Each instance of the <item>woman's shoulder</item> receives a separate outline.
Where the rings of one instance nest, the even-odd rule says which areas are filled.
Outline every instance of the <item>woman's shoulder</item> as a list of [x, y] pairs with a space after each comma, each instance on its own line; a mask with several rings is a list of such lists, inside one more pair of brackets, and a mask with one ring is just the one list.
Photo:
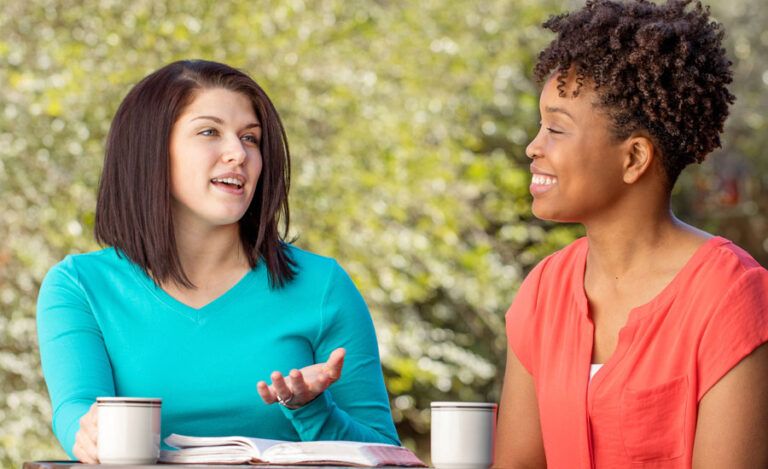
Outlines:
[[715, 268], [719, 269], [726, 266], [744, 272], [751, 269], [766, 270], [747, 251], [726, 238], [716, 236], [708, 242], [712, 244], [710, 255], [707, 256], [708, 263]]
[[731, 241], [722, 237], [716, 236], [707, 241], [695, 255], [698, 259], [688, 271], [690, 274], [686, 280], [709, 288], [713, 292], [729, 289], [734, 283], [745, 277], [756, 278], [768, 278], [768, 272], [748, 252]]
[[336, 259], [309, 251], [291, 244], [287, 244], [288, 254], [296, 266], [297, 275], [296, 279], [301, 284], [306, 286], [307, 282], [314, 284], [326, 284], [329, 277], [337, 276], [344, 271]]
[[296, 246], [292, 244], [286, 244], [289, 256], [299, 267], [300, 270], [322, 270], [326, 271], [334, 268], [338, 265], [337, 261], [333, 258], [315, 253]]
[[95, 270], [114, 269], [120, 265], [126, 265], [127, 258], [123, 255], [121, 256], [117, 250], [111, 247], [101, 249], [83, 253], [75, 253], [66, 255], [62, 260], [52, 266], [49, 271], [49, 275], [59, 273], [71, 274], [86, 273]]
[[132, 269], [138, 268], [127, 257], [114, 248], [108, 247], [90, 252], [69, 254], [49, 269], [45, 276], [41, 288], [46, 289], [53, 285], [75, 287], [82, 288], [88, 285], [100, 285], [106, 282], [124, 278], [128, 275], [133, 275]]
[[289, 244], [289, 254], [296, 267], [297, 275], [287, 286], [285, 293], [292, 295], [326, 298], [336, 295], [346, 296], [353, 293], [357, 294], [357, 290], [351, 278], [339, 263], [333, 258], [314, 253]]
[[762, 316], [768, 304], [768, 272], [746, 251], [727, 239], [715, 236], [705, 242], [678, 274], [675, 280], [676, 287], [668, 291], [675, 292], [675, 304], [696, 313], [692, 316], [705, 323], [709, 320], [710, 316], [724, 310], [726, 315], [733, 317], [732, 313], [737, 304], [744, 312], [748, 310]]
[[50, 268], [47, 272], [41, 284], [38, 301], [43, 302], [52, 298], [57, 298], [64, 294], [72, 294], [79, 295], [86, 290], [98, 290], [103, 288], [116, 278], [121, 276], [125, 276], [131, 263], [125, 256], [121, 257], [114, 248], [105, 248], [89, 252], [69, 254]]

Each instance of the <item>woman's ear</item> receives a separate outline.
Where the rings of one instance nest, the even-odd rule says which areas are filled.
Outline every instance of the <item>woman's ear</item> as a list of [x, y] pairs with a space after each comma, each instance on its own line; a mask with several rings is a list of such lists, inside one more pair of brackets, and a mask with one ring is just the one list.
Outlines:
[[644, 174], [648, 173], [654, 161], [658, 155], [656, 148], [652, 141], [648, 137], [642, 136], [632, 136], [625, 142], [626, 148], [625, 158], [623, 168], [623, 179], [626, 184], [635, 184]]

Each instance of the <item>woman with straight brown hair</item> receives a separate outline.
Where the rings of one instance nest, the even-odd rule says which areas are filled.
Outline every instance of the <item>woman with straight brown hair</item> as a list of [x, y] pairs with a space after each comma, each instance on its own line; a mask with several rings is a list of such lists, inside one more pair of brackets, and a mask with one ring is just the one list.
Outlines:
[[398, 444], [382, 374], [374, 329], [367, 307], [349, 277], [334, 260], [306, 252], [285, 241], [289, 223], [288, 194], [290, 174], [288, 143], [279, 116], [266, 94], [249, 76], [224, 64], [197, 60], [174, 62], [153, 73], [134, 86], [122, 102], [110, 127], [96, 210], [95, 238], [107, 247], [96, 252], [68, 256], [49, 271], [40, 289], [37, 317], [42, 366], [52, 402], [54, 432], [69, 455], [87, 463], [96, 463], [98, 413], [94, 403], [98, 396], [147, 396], [163, 398], [163, 436], [173, 433], [196, 435], [239, 435], [285, 440], [350, 440]]

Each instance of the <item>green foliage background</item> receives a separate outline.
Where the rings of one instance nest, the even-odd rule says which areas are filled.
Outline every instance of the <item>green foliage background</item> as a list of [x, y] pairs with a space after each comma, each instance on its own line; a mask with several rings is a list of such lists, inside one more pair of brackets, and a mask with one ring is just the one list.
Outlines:
[[[6, 0], [0, 7], [0, 313], [0, 466], [17, 468], [23, 460], [64, 458], [50, 431], [51, 410], [40, 371], [34, 321], [37, 290], [47, 269], [68, 253], [96, 249], [91, 233], [104, 139], [113, 113], [130, 86], [146, 74], [171, 61], [183, 58], [203, 58], [225, 62], [249, 72], [268, 91], [285, 121], [293, 155], [292, 228], [300, 246], [338, 259], [354, 278], [374, 314], [394, 416], [404, 443], [427, 455], [430, 400], [498, 400], [505, 350], [503, 315], [525, 273], [542, 257], [572, 240], [581, 233], [579, 227], [546, 225], [530, 217], [525, 146], [538, 124], [537, 87], [529, 76], [537, 52], [550, 38], [538, 25], [548, 16], [578, 3], [565, 0], [422, 0], [286, 0], [280, 1], [154, 0]], [[765, 264], [766, 254], [766, 123], [768, 92], [766, 10], [744, 0], [713, 5], [716, 16], [728, 26], [728, 45], [738, 73], [734, 89], [738, 97], [722, 152], [681, 180], [675, 205], [685, 218], [741, 243]]]

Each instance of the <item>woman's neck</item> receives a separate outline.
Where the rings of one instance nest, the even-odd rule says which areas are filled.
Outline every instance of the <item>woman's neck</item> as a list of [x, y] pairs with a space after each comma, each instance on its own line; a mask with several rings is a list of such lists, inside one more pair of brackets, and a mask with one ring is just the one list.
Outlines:
[[238, 224], [216, 227], [184, 226], [176, 226], [175, 231], [177, 250], [181, 265], [188, 278], [198, 287], [214, 283], [216, 279], [226, 278], [235, 270], [234, 276], [240, 275], [250, 267], [241, 243]]
[[619, 217], [600, 223], [585, 225], [589, 241], [588, 268], [602, 277], [618, 280], [650, 271], [676, 271], [686, 262], [697, 248], [711, 236], [704, 232], [688, 225], [677, 219], [666, 206], [653, 213], [640, 214], [635, 212], [623, 217]]

